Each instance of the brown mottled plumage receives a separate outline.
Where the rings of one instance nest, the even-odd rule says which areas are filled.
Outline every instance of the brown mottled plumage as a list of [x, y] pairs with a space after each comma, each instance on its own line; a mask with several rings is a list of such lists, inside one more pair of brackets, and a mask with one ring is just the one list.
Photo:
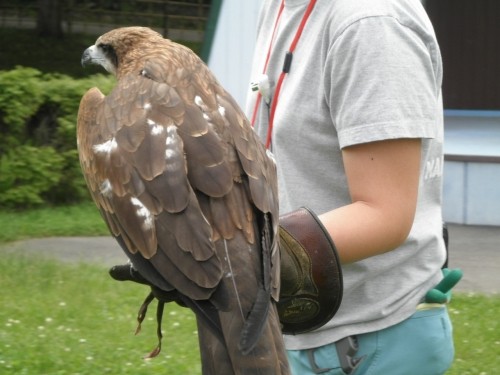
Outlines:
[[81, 166], [91, 194], [110, 230], [141, 275], [160, 290], [177, 293], [182, 302], [192, 308], [197, 315], [203, 374], [288, 374], [288, 367], [274, 301], [279, 295], [279, 257], [277, 248], [278, 208], [275, 164], [255, 135], [244, 115], [230, 95], [221, 87], [204, 63], [189, 49], [166, 39], [148, 28], [133, 27], [117, 29], [103, 35], [83, 54], [82, 63], [98, 63], [117, 77], [117, 85], [107, 97], [96, 88], [90, 89], [82, 99], [79, 110], [77, 135]]

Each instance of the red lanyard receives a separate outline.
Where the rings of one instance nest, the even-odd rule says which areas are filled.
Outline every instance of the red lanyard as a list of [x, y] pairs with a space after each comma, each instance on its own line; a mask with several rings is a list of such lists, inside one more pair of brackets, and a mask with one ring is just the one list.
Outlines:
[[[277, 83], [271, 104], [269, 122], [266, 140], [266, 148], [270, 147], [274, 122], [274, 118], [279, 96], [284, 79], [286, 75], [290, 70], [294, 52], [302, 33], [306, 23], [315, 5], [316, 0], [310, 0], [310, 1], [288, 50], [285, 56], [283, 67]], [[264, 66], [263, 73], [266, 72], [272, 49], [272, 46], [281, 16], [285, 5], [285, 0], [282, 0], [275, 23], [271, 39]], [[254, 126], [258, 110], [263, 96], [258, 92], [255, 105], [251, 121], [252, 126]]]

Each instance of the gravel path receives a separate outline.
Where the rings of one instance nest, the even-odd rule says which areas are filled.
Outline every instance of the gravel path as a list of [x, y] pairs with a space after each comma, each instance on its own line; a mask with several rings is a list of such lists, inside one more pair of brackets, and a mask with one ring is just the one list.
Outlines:
[[[464, 272], [464, 277], [456, 287], [457, 291], [499, 295], [500, 291], [500, 227], [489, 227], [454, 225], [450, 225], [450, 257], [449, 264], [450, 268], [461, 268]], [[55, 238], [33, 239], [0, 245], [0, 253], [14, 253], [28, 255], [42, 255], [46, 257], [55, 258], [63, 262], [87, 262], [101, 264], [106, 268], [116, 264], [122, 264], [128, 260], [113, 238], [109, 237], [57, 237]]]

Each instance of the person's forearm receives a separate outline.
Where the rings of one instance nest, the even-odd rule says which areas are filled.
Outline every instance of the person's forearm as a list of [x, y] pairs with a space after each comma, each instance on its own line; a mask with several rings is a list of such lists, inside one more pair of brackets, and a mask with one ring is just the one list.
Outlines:
[[343, 150], [343, 157], [352, 203], [321, 215], [320, 218], [333, 240], [343, 263], [350, 263], [395, 249], [405, 241], [412, 227], [418, 196], [421, 144], [420, 139], [398, 139], [358, 145]]
[[319, 216], [323, 224], [334, 241], [342, 263], [350, 263], [390, 251], [398, 247], [406, 240], [412, 225], [413, 217], [409, 217], [405, 218], [401, 213], [390, 212], [390, 210], [374, 206], [364, 202], [359, 201], [326, 213]]

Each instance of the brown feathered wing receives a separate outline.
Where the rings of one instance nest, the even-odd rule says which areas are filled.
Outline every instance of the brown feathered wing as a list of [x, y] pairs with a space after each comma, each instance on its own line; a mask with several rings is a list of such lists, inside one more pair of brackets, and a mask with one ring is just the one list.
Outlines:
[[[120, 78], [110, 94], [106, 97], [96, 88], [89, 90], [82, 99], [78, 116], [78, 145], [82, 169], [91, 194], [109, 228], [137, 269], [148, 281], [165, 291], [176, 291], [200, 308], [197, 312], [203, 374], [279, 374], [288, 372], [276, 311], [269, 295], [277, 298], [279, 286], [279, 258], [276, 241], [278, 206], [275, 164], [255, 135], [244, 115], [234, 101], [217, 83], [207, 68], [193, 54], [180, 47], [175, 57], [182, 61], [182, 67], [162, 56], [148, 58], [147, 62], [138, 64], [136, 71]], [[216, 329], [209, 329], [214, 323], [203, 318], [204, 305], [217, 312]]]

